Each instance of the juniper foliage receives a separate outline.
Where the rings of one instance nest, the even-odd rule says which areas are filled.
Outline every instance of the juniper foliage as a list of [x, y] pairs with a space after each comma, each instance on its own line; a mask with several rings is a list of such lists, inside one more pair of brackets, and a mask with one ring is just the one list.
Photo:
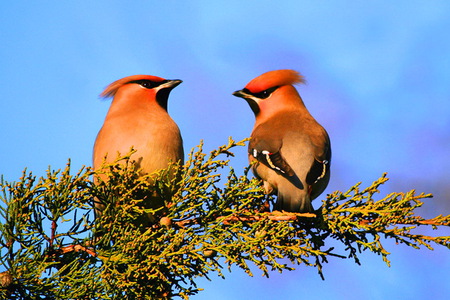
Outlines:
[[[62, 170], [48, 170], [46, 176], [38, 178], [25, 170], [22, 177], [16, 182], [1, 181], [0, 229], [1, 233], [0, 278], [0, 297], [18, 299], [142, 299], [146, 298], [157, 299], [188, 298], [202, 290], [195, 282], [199, 277], [224, 276], [224, 270], [236, 266], [252, 276], [251, 265], [256, 266], [267, 278], [273, 270], [283, 272], [301, 265], [316, 268], [321, 277], [327, 261], [333, 258], [350, 258], [360, 265], [359, 254], [365, 250], [380, 255], [389, 266], [389, 253], [382, 244], [387, 239], [394, 239], [397, 243], [416, 248], [424, 247], [431, 250], [436, 244], [450, 248], [450, 237], [441, 236], [433, 237], [421, 235], [415, 232], [419, 226], [450, 226], [450, 216], [440, 216], [428, 220], [416, 215], [416, 211], [431, 194], [415, 194], [414, 190], [405, 193], [397, 192], [379, 198], [379, 187], [388, 180], [385, 174], [366, 188], [361, 188], [360, 182], [345, 192], [337, 191], [327, 196], [314, 214], [259, 212], [266, 198], [258, 180], [249, 178], [247, 168], [242, 176], [238, 176], [227, 158], [233, 156], [232, 147], [245, 145], [246, 140], [235, 142], [230, 138], [227, 144], [208, 154], [203, 153], [202, 144], [192, 150], [185, 165], [176, 170], [181, 175], [170, 181], [167, 172], [173, 172], [174, 165], [168, 170], [142, 177], [130, 157], [133, 151], [97, 172], [85, 166], [77, 174], [71, 174], [70, 163]], [[141, 205], [149, 189], [164, 197], [165, 207], [150, 208]], [[100, 199], [106, 205], [102, 215], [94, 221], [93, 213], [94, 199]], [[331, 238], [345, 245], [339, 252], [328, 245]], [[109, 178], [108, 182], [93, 183], [93, 178], [106, 173]], [[149, 225], [142, 221], [143, 216], [151, 216]], [[221, 175], [228, 168], [227, 178]]]

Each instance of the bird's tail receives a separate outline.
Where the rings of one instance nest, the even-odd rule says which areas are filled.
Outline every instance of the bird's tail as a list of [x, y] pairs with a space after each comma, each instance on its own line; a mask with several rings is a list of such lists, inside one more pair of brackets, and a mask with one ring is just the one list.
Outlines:
[[299, 212], [301, 213], [312, 212], [314, 211], [309, 194], [303, 190], [298, 190], [291, 193], [281, 193], [278, 190], [277, 200], [274, 207], [274, 210], [284, 211], [291, 212]]

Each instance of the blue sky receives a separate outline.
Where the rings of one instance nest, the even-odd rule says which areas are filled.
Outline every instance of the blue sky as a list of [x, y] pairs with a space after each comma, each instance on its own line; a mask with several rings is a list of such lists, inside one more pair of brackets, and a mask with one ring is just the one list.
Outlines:
[[[0, 172], [8, 181], [17, 180], [25, 166], [39, 176], [50, 166], [54, 169], [63, 168], [70, 157], [75, 169], [91, 163], [92, 146], [110, 103], [97, 97], [110, 82], [129, 75], [147, 74], [185, 81], [171, 93], [168, 110], [181, 129], [187, 151], [204, 139], [207, 151], [225, 143], [229, 135], [239, 140], [249, 136], [255, 118], [245, 101], [232, 96], [232, 92], [245, 86], [248, 81], [266, 71], [283, 68], [299, 70], [309, 82], [298, 88], [309, 110], [330, 133], [333, 149], [332, 178], [325, 194], [338, 189], [345, 190], [360, 180], [365, 186], [387, 171], [391, 179], [381, 192], [416, 190], [435, 194], [419, 212], [426, 217], [450, 213], [449, 188], [450, 166], [450, 3], [446, 1], [289, 1], [229, 1], [93, 1], [89, 2], [71, 1], [45, 2], [13, 1], [0, 7], [0, 75], [2, 108], [0, 112]], [[450, 293], [450, 255], [448, 250], [419, 251], [387, 242], [387, 249], [391, 252], [392, 268], [386, 267], [380, 258], [369, 254], [362, 255], [362, 266], [355, 265], [349, 260], [332, 260], [325, 268], [326, 281], [322, 281], [314, 269], [301, 266], [295, 271], [262, 279], [257, 271], [255, 278], [249, 278], [239, 270], [235, 270], [224, 280], [213, 277], [213, 282], [199, 281], [206, 290], [191, 299], [303, 299], [422, 299], [427, 298], [442, 299]], [[231, 164], [239, 170], [246, 166], [246, 149], [242, 148]], [[449, 230], [425, 233], [449, 235]]]

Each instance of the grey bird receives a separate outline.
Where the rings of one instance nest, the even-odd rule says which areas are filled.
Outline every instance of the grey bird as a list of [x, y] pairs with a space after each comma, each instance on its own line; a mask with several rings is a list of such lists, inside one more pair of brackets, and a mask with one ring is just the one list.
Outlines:
[[297, 72], [293, 70], [277, 70], [267, 72], [253, 79], [241, 90], [234, 92], [233, 95], [243, 98], [247, 101], [255, 115], [255, 122], [248, 148], [249, 158], [254, 175], [263, 180], [266, 194], [277, 194], [277, 200], [273, 209], [291, 212], [313, 212], [311, 201], [319, 196], [327, 187], [330, 177], [331, 153], [330, 139], [325, 129], [314, 119], [305, 106], [302, 99], [293, 85], [304, 82], [304, 78]]
[[[167, 112], [168, 98], [171, 90], [181, 83], [181, 80], [168, 80], [159, 77], [147, 75], [134, 75], [115, 81], [106, 88], [100, 96], [107, 98], [113, 97], [112, 103], [107, 114], [103, 125], [96, 138], [93, 153], [93, 166], [96, 170], [100, 168], [104, 162], [112, 162], [118, 157], [118, 153], [123, 155], [128, 154], [132, 146], [136, 151], [130, 159], [136, 162], [137, 166], [141, 171], [141, 175], [147, 175], [159, 170], [166, 169], [172, 163], [184, 164], [184, 156], [183, 143], [179, 128]], [[152, 195], [146, 198], [145, 207], [155, 207], [163, 205], [156, 195]], [[98, 215], [104, 207], [101, 203], [96, 203], [96, 214]], [[103, 175], [102, 180], [108, 180]]]

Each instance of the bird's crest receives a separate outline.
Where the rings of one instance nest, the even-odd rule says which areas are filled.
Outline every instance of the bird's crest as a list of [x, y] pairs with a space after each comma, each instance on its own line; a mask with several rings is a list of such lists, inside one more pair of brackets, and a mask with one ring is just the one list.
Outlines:
[[267, 72], [257, 77], [252, 80], [247, 84], [246, 88], [253, 93], [257, 93], [265, 90], [269, 88], [277, 86], [290, 85], [305, 83], [304, 77], [294, 70], [284, 69], [280, 70], [276, 70]]
[[100, 97], [105, 98], [107, 98], [114, 97], [120, 87], [124, 86], [124, 85], [133, 81], [140, 80], [150, 80], [155, 82], [159, 82], [165, 80], [165, 79], [160, 77], [149, 75], [134, 75], [126, 77], [125, 77], [116, 81], [115, 81], [108, 86], [100, 95]]

